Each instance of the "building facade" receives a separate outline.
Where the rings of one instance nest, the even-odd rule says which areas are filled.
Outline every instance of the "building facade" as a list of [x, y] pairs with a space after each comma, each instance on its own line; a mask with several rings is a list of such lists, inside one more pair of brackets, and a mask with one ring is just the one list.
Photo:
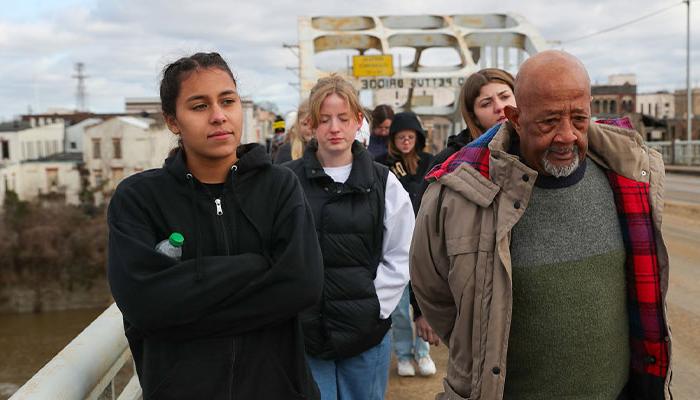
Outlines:
[[636, 113], [647, 115], [657, 119], [669, 119], [675, 117], [675, 101], [674, 94], [666, 91], [661, 91], [653, 93], [641, 93], [637, 95]]
[[[688, 136], [687, 131], [687, 89], [673, 91], [673, 102], [675, 110], [673, 118], [669, 119], [668, 123], [669, 127], [669, 140], [687, 140]], [[692, 127], [691, 140], [700, 140], [700, 88], [694, 88], [691, 90], [692, 96]]]
[[75, 205], [79, 204], [79, 196], [81, 189], [80, 165], [82, 162], [80, 153], [59, 153], [38, 159], [25, 161], [20, 164], [20, 184], [16, 191], [21, 200], [30, 200], [40, 196], [53, 195], [63, 199], [66, 203]]
[[90, 175], [90, 185], [94, 188], [107, 192], [114, 190], [118, 184], [124, 177], [152, 168], [160, 167], [167, 156], [169, 150], [177, 145], [177, 137], [170, 132], [164, 125], [151, 118], [127, 117], [113, 117], [103, 122], [86, 128], [83, 140], [84, 145], [83, 158], [84, 164]]
[[607, 84], [591, 86], [592, 102], [592, 115], [597, 118], [616, 118], [635, 113], [636, 109], [637, 95], [636, 77], [632, 74], [619, 74], [617, 75], [611, 75]]

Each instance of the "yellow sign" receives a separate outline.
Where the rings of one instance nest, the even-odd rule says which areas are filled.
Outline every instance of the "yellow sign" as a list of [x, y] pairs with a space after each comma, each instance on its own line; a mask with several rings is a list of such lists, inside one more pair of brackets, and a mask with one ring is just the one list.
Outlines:
[[393, 59], [392, 55], [371, 55], [369, 56], [353, 56], [353, 75], [357, 77], [384, 76], [388, 77], [393, 76], [394, 72], [393, 65]]

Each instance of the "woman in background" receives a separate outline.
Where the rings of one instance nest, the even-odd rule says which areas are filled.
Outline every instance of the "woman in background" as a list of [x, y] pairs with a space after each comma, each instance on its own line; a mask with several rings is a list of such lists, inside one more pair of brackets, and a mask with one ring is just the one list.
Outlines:
[[371, 135], [368, 150], [374, 158], [380, 157], [386, 155], [387, 150], [389, 130], [394, 116], [394, 110], [388, 105], [379, 105], [371, 112]]
[[472, 140], [479, 136], [494, 125], [506, 120], [504, 110], [507, 105], [515, 106], [514, 87], [514, 79], [511, 74], [506, 71], [495, 68], [485, 68], [470, 75], [462, 86], [459, 99], [459, 109], [467, 127], [458, 134], [449, 138], [446, 147], [434, 157], [430, 167], [441, 164], [450, 156]]
[[313, 130], [311, 129], [309, 115], [309, 105], [308, 100], [304, 100], [298, 106], [296, 121], [288, 132], [284, 143], [278, 150], [274, 163], [279, 164], [289, 161], [295, 160], [301, 157], [306, 146], [313, 137]]
[[[422, 193], [423, 179], [432, 160], [432, 155], [423, 151], [426, 143], [426, 135], [416, 114], [409, 112], [403, 112], [395, 115], [389, 129], [388, 154], [376, 160], [386, 165], [399, 180], [411, 198], [414, 213], [418, 212]], [[429, 376], [436, 373], [436, 367], [429, 354], [429, 342], [436, 345], [440, 342], [421, 313], [416, 302], [411, 302], [410, 284], [404, 291], [397, 307], [392, 314], [392, 326], [393, 348], [397, 358], [397, 371], [399, 376], [414, 376], [416, 372], [413, 362], [418, 365], [418, 373], [422, 376]], [[413, 320], [416, 325], [416, 336], [411, 321], [410, 308], [413, 303], [414, 316]], [[425, 341], [421, 336], [425, 336]]]

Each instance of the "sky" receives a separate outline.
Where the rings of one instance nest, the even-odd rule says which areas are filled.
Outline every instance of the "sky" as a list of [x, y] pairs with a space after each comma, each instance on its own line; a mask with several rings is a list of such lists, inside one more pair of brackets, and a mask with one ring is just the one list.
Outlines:
[[[226, 58], [238, 79], [240, 93], [258, 102], [274, 102], [282, 113], [292, 111], [298, 103], [298, 90], [289, 84], [298, 81], [297, 72], [287, 68], [299, 66], [297, 56], [281, 45], [297, 43], [297, 16], [382, 15], [444, 15], [490, 13], [518, 13], [537, 28], [544, 39], [580, 58], [586, 66], [593, 82], [606, 83], [610, 74], [636, 73], [639, 93], [685, 88], [686, 77], [686, 5], [680, 0], [517, 0], [485, 1], [451, 0], [357, 0], [342, 2], [323, 0], [294, 1], [288, 0], [210, 0], [201, 2], [177, 0], [0, 0], [0, 122], [21, 114], [38, 113], [57, 108], [75, 109], [76, 103], [75, 62], [85, 63], [87, 108], [95, 112], [123, 112], [125, 97], [154, 97], [158, 95], [159, 75], [165, 64], [198, 51], [218, 51]], [[691, 0], [691, 82], [700, 87], [700, 0]], [[576, 41], [570, 40], [616, 26], [663, 9], [667, 10], [643, 20], [603, 34]]]

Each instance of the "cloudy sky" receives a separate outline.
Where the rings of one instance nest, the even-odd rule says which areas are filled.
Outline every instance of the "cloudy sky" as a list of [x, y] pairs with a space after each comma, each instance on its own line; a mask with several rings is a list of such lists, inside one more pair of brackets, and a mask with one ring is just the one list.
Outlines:
[[[685, 88], [686, 5], [680, 0], [527, 0], [476, 1], [458, 0], [355, 0], [351, 1], [231, 0], [190, 1], [176, 0], [30, 0], [14, 1], [2, 0], [0, 17], [0, 122], [32, 110], [36, 113], [59, 107], [71, 109], [75, 107], [76, 80], [72, 78], [76, 61], [85, 63], [87, 103], [90, 110], [98, 112], [123, 112], [125, 97], [156, 96], [160, 71], [165, 63], [196, 51], [219, 51], [229, 62], [237, 75], [241, 92], [257, 101], [272, 101], [284, 112], [293, 110], [299, 96], [289, 82], [297, 82], [296, 72], [286, 69], [298, 65], [297, 57], [281, 44], [297, 42], [297, 15], [404, 15], [427, 14], [439, 15], [510, 12], [519, 13], [538, 29], [546, 40], [562, 42], [554, 47], [562, 48], [583, 59], [593, 80], [604, 84], [611, 73], [636, 73], [640, 92]], [[692, 0], [691, 10], [692, 82], [700, 86], [700, 1]], [[656, 15], [608, 33], [572, 42], [567, 41], [663, 10]]]

